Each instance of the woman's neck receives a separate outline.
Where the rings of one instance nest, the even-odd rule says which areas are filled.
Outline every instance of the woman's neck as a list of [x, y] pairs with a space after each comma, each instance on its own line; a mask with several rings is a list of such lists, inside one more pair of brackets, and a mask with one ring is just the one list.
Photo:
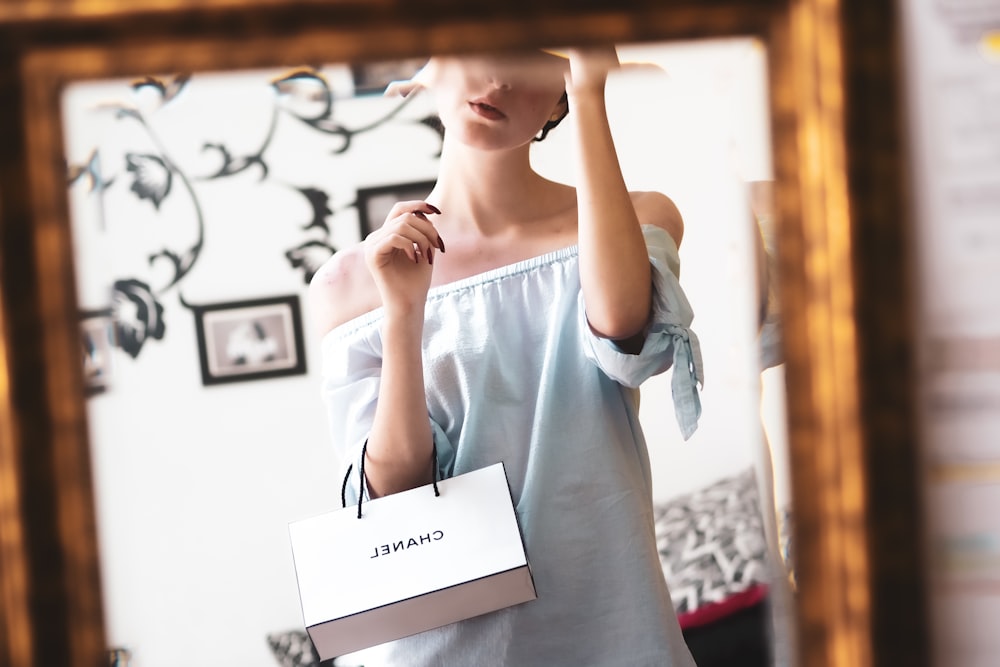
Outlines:
[[492, 235], [509, 230], [512, 225], [527, 224], [567, 206], [571, 194], [567, 187], [545, 179], [533, 170], [530, 164], [528, 145], [508, 150], [481, 151], [446, 139], [443, 149], [437, 184], [429, 200], [440, 208], [450, 225], [475, 226], [482, 235]]

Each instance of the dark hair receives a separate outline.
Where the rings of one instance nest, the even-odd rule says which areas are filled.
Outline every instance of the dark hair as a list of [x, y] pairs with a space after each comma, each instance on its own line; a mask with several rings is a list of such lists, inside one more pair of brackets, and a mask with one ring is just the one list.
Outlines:
[[533, 141], [538, 142], [543, 141], [547, 136], [549, 132], [561, 123], [564, 118], [568, 115], [569, 110], [567, 93], [564, 91], [559, 101], [562, 106], [563, 110], [560, 116], [557, 118], [547, 121], [541, 130], [538, 136], [534, 137]]

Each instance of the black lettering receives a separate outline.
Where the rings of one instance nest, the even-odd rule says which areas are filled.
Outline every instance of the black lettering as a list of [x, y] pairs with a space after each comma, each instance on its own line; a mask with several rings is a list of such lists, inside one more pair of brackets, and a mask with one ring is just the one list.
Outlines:
[[444, 535], [443, 531], [436, 530], [416, 537], [411, 537], [405, 540], [400, 540], [374, 547], [374, 553], [368, 558], [376, 558], [382, 555], [388, 555], [395, 552], [407, 549], [443, 539]]

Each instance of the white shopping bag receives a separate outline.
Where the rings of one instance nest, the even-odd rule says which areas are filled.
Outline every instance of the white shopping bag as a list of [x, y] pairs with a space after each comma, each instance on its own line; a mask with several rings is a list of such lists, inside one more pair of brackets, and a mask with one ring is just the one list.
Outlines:
[[291, 523], [289, 531], [305, 626], [320, 658], [324, 660], [537, 598], [502, 462], [491, 466], [437, 482], [435, 489], [433, 484], [362, 503], [361, 512], [354, 506]]

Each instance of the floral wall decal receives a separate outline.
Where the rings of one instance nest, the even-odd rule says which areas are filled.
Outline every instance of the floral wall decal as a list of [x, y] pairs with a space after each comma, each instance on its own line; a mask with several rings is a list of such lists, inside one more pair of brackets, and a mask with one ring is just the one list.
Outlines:
[[334, 213], [329, 209], [329, 196], [326, 192], [314, 187], [305, 187], [297, 190], [308, 200], [312, 207], [314, 215], [312, 219], [303, 229], [307, 231], [312, 228], [316, 228], [328, 233], [329, 229], [327, 218]]
[[149, 76], [143, 77], [133, 82], [132, 85], [133, 89], [139, 90], [145, 87], [149, 87], [155, 89], [159, 94], [161, 99], [161, 103], [166, 103], [173, 99], [184, 87], [191, 78], [191, 74], [186, 73], [167, 78]]
[[155, 208], [159, 209], [160, 204], [170, 192], [172, 177], [171, 170], [163, 159], [156, 155], [130, 154], [126, 155], [126, 168], [134, 177], [131, 189], [140, 199], [147, 199], [151, 201]]
[[308, 241], [299, 246], [288, 250], [284, 254], [293, 268], [302, 269], [304, 281], [307, 285], [319, 269], [336, 251], [334, 247], [322, 241]]
[[163, 318], [163, 307], [156, 299], [148, 285], [137, 279], [115, 281], [113, 288], [113, 303], [112, 312], [115, 325], [115, 336], [118, 346], [135, 359], [148, 339], [162, 339], [165, 332], [165, 324]]
[[[97, 138], [84, 160], [67, 164], [68, 188], [85, 188], [102, 209], [121, 204], [123, 195], [148, 206], [145, 213], [129, 204], [141, 219], [128, 218], [127, 225], [149, 230], [153, 248], [145, 252], [145, 271], [134, 261], [129, 272], [110, 281], [111, 305], [89, 304], [89, 312], [99, 307], [111, 311], [114, 322], [114, 344], [135, 360], [151, 341], [165, 341], [170, 309], [164, 295], [181, 288], [195, 269], [223, 262], [225, 253], [240, 244], [240, 238], [220, 238], [206, 234], [208, 229], [222, 228], [219, 207], [204, 204], [215, 183], [236, 182], [252, 197], [282, 191], [296, 194], [306, 205], [304, 216], [294, 215], [267, 224], [286, 227], [284, 248], [278, 248], [288, 270], [302, 277], [300, 284], [307, 285], [320, 266], [338, 251], [337, 229], [343, 238], [343, 224], [358, 225], [356, 192], [360, 184], [341, 193], [342, 182], [311, 178], [298, 167], [323, 155], [338, 159], [350, 157], [359, 137], [391, 126], [430, 141], [430, 160], [439, 158], [442, 133], [432, 114], [403, 112], [416, 96], [396, 100], [368, 94], [363, 102], [374, 110], [361, 118], [357, 110], [360, 99], [327, 76], [343, 72], [332, 66], [328, 71], [305, 67], [276, 75], [259, 71], [246, 84], [259, 92], [252, 115], [265, 123], [237, 138], [214, 138], [210, 117], [238, 123], [249, 116], [247, 107], [221, 108], [198, 98], [204, 95], [203, 75], [146, 76], [132, 82], [117, 98], [91, 106], [88, 113], [103, 114], [116, 129], [107, 134], [129, 136], [130, 145], [105, 152], [104, 137]], [[204, 104], [204, 128], [190, 121], [190, 110]], [[87, 233], [109, 233], [101, 219]], [[186, 125], [177, 120], [181, 108], [188, 109]], [[186, 302], [181, 298], [176, 302], [190, 310], [197, 301]], [[247, 137], [261, 137], [247, 146]], [[154, 237], [163, 237], [158, 249]]]
[[68, 171], [68, 183], [71, 187], [78, 182], [85, 179], [89, 186], [90, 192], [99, 192], [110, 186], [114, 182], [114, 178], [106, 180], [101, 174], [99, 154], [96, 148], [90, 154], [86, 163], [82, 165], [71, 165]]

